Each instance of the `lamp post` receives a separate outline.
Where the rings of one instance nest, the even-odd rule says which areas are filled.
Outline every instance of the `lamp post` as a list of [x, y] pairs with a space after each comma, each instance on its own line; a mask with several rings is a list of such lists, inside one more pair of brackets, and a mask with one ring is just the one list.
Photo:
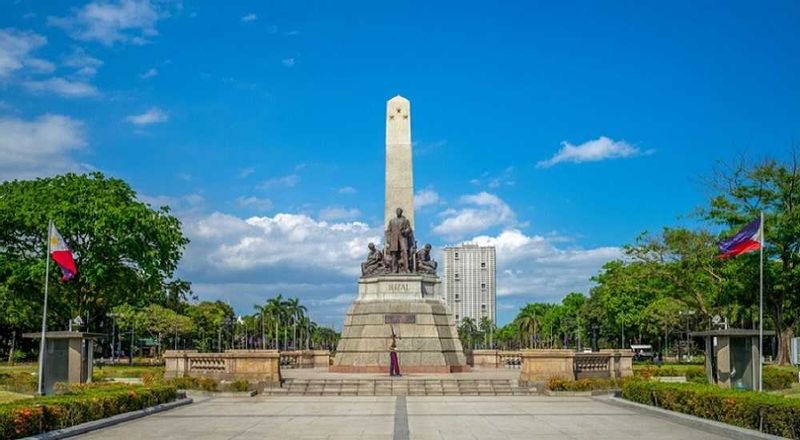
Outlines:
[[117, 313], [107, 313], [106, 316], [112, 318], [112, 330], [111, 353], [111, 363], [114, 364], [115, 362], [116, 340], [116, 317], [119, 316]]
[[598, 326], [595, 322], [591, 325], [592, 335], [592, 349], [593, 353], [598, 351], [597, 338], [597, 334]]

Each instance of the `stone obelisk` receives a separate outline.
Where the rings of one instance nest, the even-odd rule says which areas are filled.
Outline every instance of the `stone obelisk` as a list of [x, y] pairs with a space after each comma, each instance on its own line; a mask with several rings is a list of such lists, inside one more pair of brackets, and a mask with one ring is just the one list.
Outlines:
[[396, 208], [401, 207], [413, 230], [415, 225], [414, 220], [414, 200], [413, 169], [411, 135], [411, 125], [410, 102], [405, 98], [399, 95], [387, 101], [386, 126], [385, 187], [385, 215], [384, 224], [388, 223], [395, 215]]
[[[347, 373], [387, 373], [389, 369], [389, 342], [397, 338], [396, 352], [400, 360], [401, 373], [449, 373], [468, 371], [455, 323], [442, 294], [440, 280], [436, 273], [437, 264], [429, 256], [430, 246], [426, 245], [415, 253], [409, 251], [408, 259], [417, 262], [402, 270], [386, 263], [387, 245], [382, 253], [371, 243], [367, 260], [362, 265], [362, 275], [358, 281], [358, 296], [347, 312], [331, 371]], [[396, 209], [401, 208], [413, 231], [414, 219], [412, 156], [410, 129], [410, 102], [399, 95], [387, 101], [386, 129], [385, 220], [387, 243], [391, 235], [390, 220], [397, 226]], [[388, 250], [396, 256], [399, 250]]]

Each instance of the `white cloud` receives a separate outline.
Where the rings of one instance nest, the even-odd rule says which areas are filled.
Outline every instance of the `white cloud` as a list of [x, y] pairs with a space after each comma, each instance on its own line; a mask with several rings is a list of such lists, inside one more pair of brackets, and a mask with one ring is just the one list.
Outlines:
[[624, 141], [616, 141], [604, 136], [598, 138], [576, 146], [566, 141], [562, 142], [562, 148], [550, 159], [538, 162], [536, 166], [539, 168], [546, 168], [564, 162], [580, 163], [587, 162], [593, 162], [611, 159], [632, 157], [644, 154], [651, 154], [653, 150], [642, 152], [640, 149], [629, 144]]
[[29, 68], [34, 72], [43, 74], [52, 73], [55, 69], [55, 65], [49, 61], [43, 59], [37, 58], [30, 58], [25, 61], [25, 66]]
[[151, 68], [138, 76], [142, 79], [148, 79], [157, 76], [159, 72], [156, 68]]
[[514, 177], [515, 169], [513, 166], [509, 166], [497, 175], [493, 175], [488, 172], [484, 172], [481, 176], [481, 178], [475, 179], [471, 179], [470, 183], [477, 186], [481, 186], [485, 185], [492, 190], [504, 186], [513, 186], [515, 183]]
[[522, 295], [537, 301], [558, 301], [567, 293], [574, 291], [587, 292], [592, 285], [590, 278], [597, 273], [605, 262], [623, 257], [622, 249], [618, 247], [601, 247], [590, 249], [573, 248], [567, 249], [558, 248], [549, 238], [537, 235], [527, 236], [519, 230], [511, 228], [503, 231], [496, 236], [483, 235], [475, 237], [469, 242], [483, 246], [492, 246], [496, 247], [498, 296]]
[[414, 205], [416, 209], [420, 209], [425, 207], [434, 205], [439, 204], [441, 200], [439, 194], [435, 190], [431, 189], [423, 189], [418, 191], [414, 196]]
[[340, 194], [355, 194], [357, 191], [354, 187], [350, 186], [347, 186], [339, 188], [337, 192]]
[[243, 22], [249, 22], [256, 21], [258, 18], [257, 14], [253, 13], [250, 13], [240, 18], [242, 19], [239, 19]]
[[48, 17], [48, 24], [64, 29], [74, 38], [85, 41], [96, 41], [108, 46], [112, 45], [118, 42], [124, 43], [143, 44], [147, 43], [147, 38], [158, 35], [156, 28], [157, 21], [163, 16], [149, 0], [121, 0], [108, 2], [104, 1], [93, 1], [78, 9], [73, 9], [72, 15], [65, 17]]
[[64, 65], [78, 69], [77, 74], [84, 76], [93, 76], [96, 72], [96, 70], [104, 64], [102, 60], [98, 59], [87, 54], [83, 48], [75, 48], [72, 53], [64, 58]]
[[348, 209], [340, 207], [328, 207], [321, 210], [319, 214], [320, 219], [328, 221], [346, 221], [353, 220], [361, 216], [361, 212], [355, 208]]
[[79, 170], [83, 167], [72, 158], [72, 151], [84, 148], [87, 144], [82, 122], [62, 115], [47, 114], [32, 120], [0, 117], [0, 181], [18, 178], [27, 178], [50, 175], [71, 170]]
[[439, 215], [444, 219], [431, 230], [435, 234], [453, 238], [458, 238], [468, 234], [477, 233], [496, 226], [511, 225], [515, 223], [515, 215], [512, 209], [501, 199], [496, 195], [485, 192], [462, 196], [459, 200], [459, 204], [468, 206], [460, 209], [447, 209]]
[[86, 82], [80, 81], [74, 81], [58, 77], [55, 77], [44, 80], [38, 81], [27, 81], [23, 82], [24, 86], [31, 91], [37, 93], [53, 93], [62, 97], [69, 98], [80, 98], [97, 96], [99, 93], [95, 86]]
[[251, 208], [257, 211], [266, 211], [272, 208], [273, 204], [271, 200], [267, 198], [260, 198], [252, 196], [248, 197], [240, 196], [237, 200], [238, 205], [244, 208]]
[[239, 173], [239, 178], [245, 178], [254, 173], [256, 168], [252, 167], [247, 167], [242, 169], [241, 169]]
[[269, 273], [278, 274], [282, 282], [315, 282], [327, 282], [346, 279], [354, 280], [360, 271], [359, 261], [365, 256], [367, 243], [380, 241], [381, 233], [362, 222], [331, 223], [314, 219], [306, 215], [281, 213], [274, 216], [252, 217], [245, 219], [217, 212], [185, 223], [187, 234], [192, 241], [187, 252], [185, 263], [188, 270], [205, 276], [222, 273], [233, 276], [242, 282], [249, 277], [260, 280], [271, 279]]
[[286, 58], [281, 61], [284, 66], [287, 67], [291, 67], [295, 66], [296, 62], [296, 59], [293, 57], [289, 57], [291, 58]]
[[295, 187], [300, 180], [300, 176], [295, 174], [294, 174], [284, 176], [272, 178], [265, 181], [258, 185], [258, 189], [269, 189], [279, 187]]
[[143, 113], [136, 115], [131, 115], [125, 118], [125, 120], [133, 124], [138, 125], [147, 125], [166, 122], [168, 119], [168, 115], [162, 110], [157, 107], [152, 107]]
[[46, 44], [47, 40], [45, 37], [36, 33], [27, 31], [20, 31], [10, 28], [0, 29], [0, 79], [8, 76], [14, 72], [19, 70], [28, 65], [35, 70], [47, 66], [52, 72], [52, 64], [47, 61], [31, 57], [31, 52]]

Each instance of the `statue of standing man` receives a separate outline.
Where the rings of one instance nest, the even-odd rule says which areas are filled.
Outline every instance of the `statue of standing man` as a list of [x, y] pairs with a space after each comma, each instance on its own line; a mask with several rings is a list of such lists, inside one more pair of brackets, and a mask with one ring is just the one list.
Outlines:
[[390, 220], [386, 226], [385, 239], [386, 244], [385, 249], [388, 253], [390, 261], [390, 271], [393, 273], [409, 273], [409, 250], [413, 245], [413, 232], [409, 220], [403, 216], [403, 209], [398, 207], [396, 210], [396, 217]]

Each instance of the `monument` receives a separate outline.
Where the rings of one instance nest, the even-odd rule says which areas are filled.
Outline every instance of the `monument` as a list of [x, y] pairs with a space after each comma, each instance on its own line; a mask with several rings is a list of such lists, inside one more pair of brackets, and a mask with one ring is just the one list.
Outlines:
[[440, 281], [436, 273], [437, 263], [431, 257], [431, 244], [419, 247], [414, 232], [413, 175], [409, 100], [397, 95], [387, 102], [386, 125], [386, 145], [384, 247], [382, 251], [373, 243], [367, 244], [368, 256], [361, 266], [362, 275], [358, 282], [358, 296], [347, 313], [331, 371], [354, 373], [389, 373], [389, 347], [395, 335], [401, 373], [446, 373], [468, 371], [466, 361], [453, 319], [442, 293]]

